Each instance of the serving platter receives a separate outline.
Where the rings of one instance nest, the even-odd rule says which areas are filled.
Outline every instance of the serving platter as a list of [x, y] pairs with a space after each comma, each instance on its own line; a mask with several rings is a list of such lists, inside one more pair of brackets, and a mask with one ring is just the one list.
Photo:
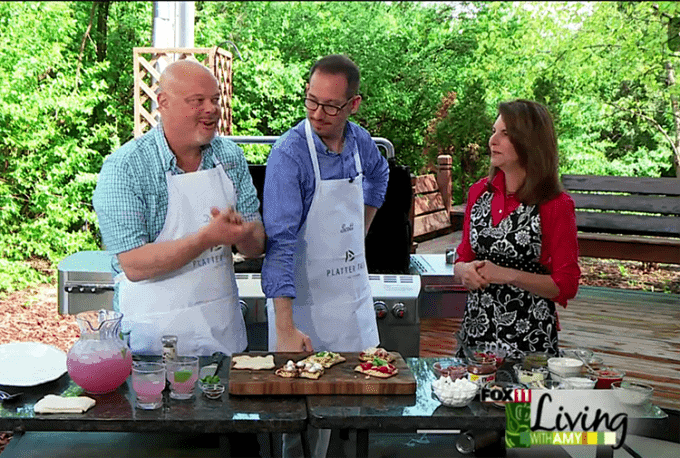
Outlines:
[[0, 385], [24, 387], [36, 386], [45, 383], [56, 380], [67, 372], [66, 355], [63, 351], [53, 346], [37, 342], [13, 342], [0, 345]]
[[[236, 370], [231, 367], [229, 374], [229, 393], [233, 395], [329, 395], [333, 394], [342, 395], [407, 395], [415, 393], [416, 383], [414, 376], [400, 353], [392, 352], [396, 359], [393, 363], [399, 371], [395, 376], [388, 378], [375, 378], [353, 371], [359, 363], [359, 353], [341, 353], [347, 360], [328, 368], [319, 380], [314, 380], [299, 378], [285, 378], [275, 375], [275, 369], [269, 370]], [[275, 364], [276, 368], [283, 366], [288, 360], [298, 361], [304, 358], [307, 354], [298, 353], [250, 352], [241, 354], [254, 356], [270, 354], [274, 355]]]

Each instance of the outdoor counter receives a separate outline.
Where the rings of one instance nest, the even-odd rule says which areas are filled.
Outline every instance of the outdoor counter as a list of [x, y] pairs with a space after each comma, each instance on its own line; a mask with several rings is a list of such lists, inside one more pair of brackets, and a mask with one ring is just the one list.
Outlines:
[[310, 425], [317, 428], [357, 430], [357, 457], [368, 456], [368, 438], [369, 432], [389, 431], [412, 432], [419, 430], [458, 430], [481, 429], [498, 431], [502, 439], [506, 420], [504, 409], [495, 407], [490, 403], [482, 403], [476, 398], [468, 406], [461, 408], [451, 408], [443, 406], [432, 394], [431, 383], [437, 378], [430, 366], [442, 358], [407, 358], [406, 361], [417, 382], [417, 390], [414, 396], [307, 396], [308, 415]]
[[[187, 401], [172, 400], [164, 391], [164, 404], [160, 409], [148, 411], [135, 408], [135, 397], [130, 378], [114, 392], [106, 395], [87, 395], [96, 400], [96, 405], [84, 414], [34, 414], [34, 404], [47, 393], [61, 395], [75, 392], [79, 389], [67, 374], [52, 382], [29, 388], [21, 388], [23, 395], [19, 400], [0, 406], [0, 431], [14, 431], [15, 436], [3, 453], [3, 457], [22, 456], [20, 452], [22, 436], [33, 431], [88, 432], [110, 433], [117, 432], [152, 434], [192, 433], [218, 436], [222, 455], [228, 456], [222, 438], [229, 433], [264, 433], [268, 434], [277, 433], [303, 433], [307, 426], [356, 432], [356, 456], [368, 456], [369, 434], [381, 432], [454, 431], [493, 431], [498, 433], [499, 439], [495, 446], [499, 455], [505, 454], [503, 435], [506, 424], [505, 410], [488, 403], [481, 403], [477, 398], [464, 408], [449, 408], [442, 405], [431, 393], [431, 383], [436, 379], [430, 365], [442, 358], [407, 358], [406, 361], [417, 383], [415, 395], [318, 395], [298, 396], [281, 395], [246, 396], [223, 394], [220, 400], [208, 400], [197, 389], [195, 397]], [[230, 359], [226, 359], [219, 375], [226, 385], [228, 381]], [[598, 456], [611, 456], [611, 447], [598, 448]], [[15, 387], [0, 387], [11, 392], [20, 391]], [[201, 361], [201, 366], [207, 364], [207, 358]]]
[[[407, 362], [417, 381], [416, 395], [316, 396], [299, 396], [236, 396], [225, 393], [220, 400], [208, 400], [197, 390], [194, 399], [186, 401], [172, 400], [164, 391], [164, 405], [160, 409], [147, 411], [135, 408], [135, 396], [130, 379], [113, 393], [102, 395], [83, 394], [96, 400], [96, 405], [84, 414], [35, 414], [33, 410], [35, 403], [46, 394], [62, 395], [79, 389], [66, 373], [56, 381], [30, 388], [20, 388], [24, 395], [17, 401], [0, 407], [0, 431], [14, 431], [17, 436], [30, 431], [132, 432], [137, 433], [207, 433], [222, 434], [234, 432], [263, 433], [300, 433], [309, 424], [314, 427], [357, 431], [358, 438], [357, 447], [358, 457], [367, 455], [369, 431], [415, 431], [419, 429], [466, 429], [481, 426], [501, 432], [505, 429], [505, 415], [503, 410], [475, 400], [468, 407], [453, 409], [442, 406], [432, 395], [430, 386], [435, 376], [429, 366], [437, 359], [427, 358], [408, 358]], [[229, 360], [226, 360], [219, 374], [225, 384], [228, 377]], [[19, 391], [17, 387], [4, 387], [11, 392]], [[13, 438], [5, 453], [12, 448]], [[207, 360], [201, 360], [201, 366], [207, 364]]]
[[[79, 389], [66, 373], [59, 380], [34, 387], [0, 387], [6, 391], [24, 393], [17, 401], [3, 404], [0, 408], [0, 431], [13, 431], [15, 435], [2, 456], [9, 455], [17, 436], [30, 431], [128, 432], [139, 433], [211, 433], [219, 435], [230, 433], [298, 433], [303, 431], [307, 424], [306, 398], [299, 396], [247, 396], [229, 396], [226, 392], [219, 400], [208, 400], [196, 386], [194, 398], [184, 401], [171, 399], [167, 390], [163, 392], [164, 399], [162, 407], [153, 411], [135, 408], [135, 394], [132, 388], [131, 377], [113, 393], [102, 395], [82, 394], [95, 399], [96, 405], [83, 414], [34, 414], [34, 404], [47, 394], [61, 395], [75, 392]], [[225, 381], [228, 376], [229, 359], [225, 360], [219, 374]], [[207, 365], [209, 358], [201, 358], [200, 366]]]

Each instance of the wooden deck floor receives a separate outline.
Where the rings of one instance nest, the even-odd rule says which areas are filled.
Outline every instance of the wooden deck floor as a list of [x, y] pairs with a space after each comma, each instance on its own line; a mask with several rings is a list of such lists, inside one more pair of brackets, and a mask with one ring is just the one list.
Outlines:
[[[660, 407], [680, 411], [680, 295], [674, 295], [584, 286], [580, 288], [577, 297], [570, 301], [566, 309], [559, 307], [559, 313], [562, 330], [559, 335], [561, 348], [585, 347], [590, 349], [603, 358], [605, 365], [625, 371], [627, 380], [645, 382], [655, 387], [653, 402]], [[421, 320], [420, 356], [452, 356], [457, 344], [454, 334], [460, 326], [460, 318], [429, 318]]]

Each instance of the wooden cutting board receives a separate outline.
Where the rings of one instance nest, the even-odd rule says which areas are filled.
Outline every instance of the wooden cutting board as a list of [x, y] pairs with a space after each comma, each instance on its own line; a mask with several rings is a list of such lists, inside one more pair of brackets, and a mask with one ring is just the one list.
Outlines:
[[230, 366], [229, 377], [229, 393], [233, 395], [329, 395], [333, 394], [344, 395], [408, 395], [416, 392], [416, 381], [407, 364], [399, 353], [392, 353], [396, 359], [393, 364], [398, 368], [399, 373], [392, 377], [385, 379], [370, 377], [353, 370], [359, 364], [358, 353], [339, 353], [348, 360], [326, 369], [320, 380], [312, 380], [301, 378], [285, 378], [275, 375], [275, 369], [282, 366], [289, 360], [296, 362], [307, 357], [309, 353], [292, 353], [251, 352], [239, 354], [254, 356], [273, 354], [276, 368], [264, 371], [238, 370], [233, 369], [233, 361]]

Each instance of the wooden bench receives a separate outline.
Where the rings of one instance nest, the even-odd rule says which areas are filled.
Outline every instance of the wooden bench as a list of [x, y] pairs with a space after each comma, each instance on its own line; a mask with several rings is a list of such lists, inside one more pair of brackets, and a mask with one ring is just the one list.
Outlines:
[[590, 257], [680, 264], [680, 179], [666, 178], [572, 175], [562, 175], [562, 183], [575, 202], [580, 252], [581, 256]]
[[[680, 264], [680, 179], [666, 178], [572, 175], [562, 175], [562, 183], [575, 202], [579, 244], [581, 257], [589, 257]], [[451, 206], [450, 218], [454, 230], [461, 230], [466, 204]]]

